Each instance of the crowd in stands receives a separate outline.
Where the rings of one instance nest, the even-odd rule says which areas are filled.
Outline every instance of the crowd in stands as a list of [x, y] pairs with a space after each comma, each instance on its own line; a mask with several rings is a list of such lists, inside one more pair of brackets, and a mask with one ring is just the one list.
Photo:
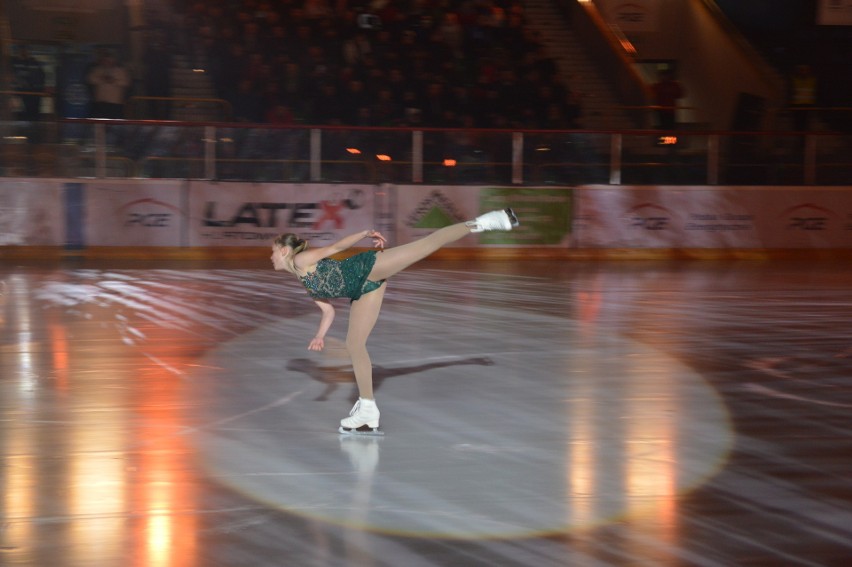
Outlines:
[[523, 5], [519, 0], [377, 0], [370, 3], [342, 0], [173, 0], [184, 21], [184, 32], [202, 49], [203, 64], [211, 76], [218, 96], [230, 103], [233, 121], [282, 124], [295, 123], [322, 125], [504, 128], [578, 128], [581, 109], [576, 96], [558, 75], [553, 59], [548, 56], [535, 32], [526, 24]]

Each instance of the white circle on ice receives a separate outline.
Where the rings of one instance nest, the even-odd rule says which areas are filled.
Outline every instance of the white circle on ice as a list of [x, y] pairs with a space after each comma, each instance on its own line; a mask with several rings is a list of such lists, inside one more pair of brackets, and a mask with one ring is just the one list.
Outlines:
[[407, 302], [387, 302], [370, 342], [384, 438], [342, 437], [335, 430], [355, 399], [351, 375], [340, 343], [330, 338], [327, 353], [310, 353], [305, 347], [316, 328], [317, 316], [287, 319], [236, 338], [208, 355], [191, 378], [210, 408], [194, 435], [212, 476], [250, 497], [289, 512], [361, 529], [426, 538], [502, 538], [559, 533], [606, 523], [633, 514], [671, 514], [679, 495], [701, 484], [723, 464], [733, 440], [728, 414], [717, 393], [701, 376], [672, 357], [626, 337], [597, 333], [573, 319], [494, 305], [429, 303], [419, 297], [416, 310]]

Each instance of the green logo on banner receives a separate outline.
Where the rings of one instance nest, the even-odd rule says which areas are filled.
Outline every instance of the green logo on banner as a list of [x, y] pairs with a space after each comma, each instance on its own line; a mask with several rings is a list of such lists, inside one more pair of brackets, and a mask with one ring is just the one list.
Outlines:
[[481, 190], [480, 210], [485, 211], [512, 207], [520, 219], [520, 227], [510, 232], [485, 232], [480, 235], [482, 244], [527, 245], [559, 245], [571, 233], [573, 196], [573, 190], [569, 188], [548, 188], [544, 189], [530, 188], [495, 188]]
[[451, 216], [441, 209], [436, 207], [429, 210], [417, 223], [413, 225], [413, 228], [424, 229], [436, 229], [455, 224], [455, 220]]
[[429, 196], [419, 203], [417, 207], [407, 219], [408, 226], [418, 229], [437, 229], [457, 223], [461, 222], [462, 218], [456, 210], [453, 202], [439, 191], [433, 191]]

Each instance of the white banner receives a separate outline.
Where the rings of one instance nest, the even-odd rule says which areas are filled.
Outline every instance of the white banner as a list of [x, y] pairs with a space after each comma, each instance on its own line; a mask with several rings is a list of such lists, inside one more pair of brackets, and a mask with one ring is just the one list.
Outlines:
[[84, 217], [85, 243], [90, 246], [126, 246], [177, 247], [186, 245], [185, 236], [186, 182], [175, 180], [99, 180], [85, 182], [85, 213]]
[[836, 25], [847, 26], [852, 25], [852, 0], [820, 0], [817, 9], [817, 16], [816, 20], [818, 25]]
[[57, 181], [38, 181], [3, 179], [0, 182], [0, 246], [14, 245], [19, 246], [61, 246], [65, 244], [66, 233], [64, 187], [62, 183]]
[[194, 247], [223, 246], [249, 246], [270, 245], [272, 240], [281, 233], [293, 232], [317, 245], [327, 244], [354, 232], [373, 227], [375, 222], [374, 207], [375, 185], [323, 184], [286, 184], [220, 183], [200, 181], [192, 181], [189, 188], [189, 245]]
[[658, 0], [594, 0], [607, 23], [615, 25], [621, 30], [627, 32], [653, 32], [658, 30], [659, 24], [659, 7]]
[[852, 190], [840, 187], [798, 188], [755, 187], [671, 187], [586, 186], [576, 189], [574, 236], [577, 248], [694, 248], [737, 249], [782, 248], [848, 248], [852, 243]]

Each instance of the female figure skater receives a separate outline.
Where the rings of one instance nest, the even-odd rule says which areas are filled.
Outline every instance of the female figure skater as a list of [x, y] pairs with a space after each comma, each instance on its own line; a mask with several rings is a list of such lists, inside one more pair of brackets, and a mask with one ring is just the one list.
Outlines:
[[[494, 230], [509, 231], [520, 223], [512, 209], [488, 212], [473, 220], [444, 227], [417, 241], [384, 250], [385, 236], [374, 230], [364, 230], [346, 237], [330, 245], [311, 250], [307, 249], [307, 242], [290, 233], [278, 236], [273, 242], [271, 259], [275, 270], [289, 272], [297, 276], [322, 312], [318, 331], [307, 348], [318, 352], [324, 348], [324, 338], [334, 319], [335, 311], [329, 300], [336, 298], [349, 298], [351, 302], [348, 330], [345, 344], [353, 366], [359, 397], [348, 417], [341, 420], [339, 431], [346, 434], [382, 435], [379, 429], [380, 413], [376, 405], [373, 392], [372, 364], [366, 348], [366, 342], [377, 320], [384, 295], [384, 281], [442, 247], [471, 233]], [[328, 257], [350, 248], [365, 238], [370, 238], [382, 254], [373, 249], [340, 261]]]

